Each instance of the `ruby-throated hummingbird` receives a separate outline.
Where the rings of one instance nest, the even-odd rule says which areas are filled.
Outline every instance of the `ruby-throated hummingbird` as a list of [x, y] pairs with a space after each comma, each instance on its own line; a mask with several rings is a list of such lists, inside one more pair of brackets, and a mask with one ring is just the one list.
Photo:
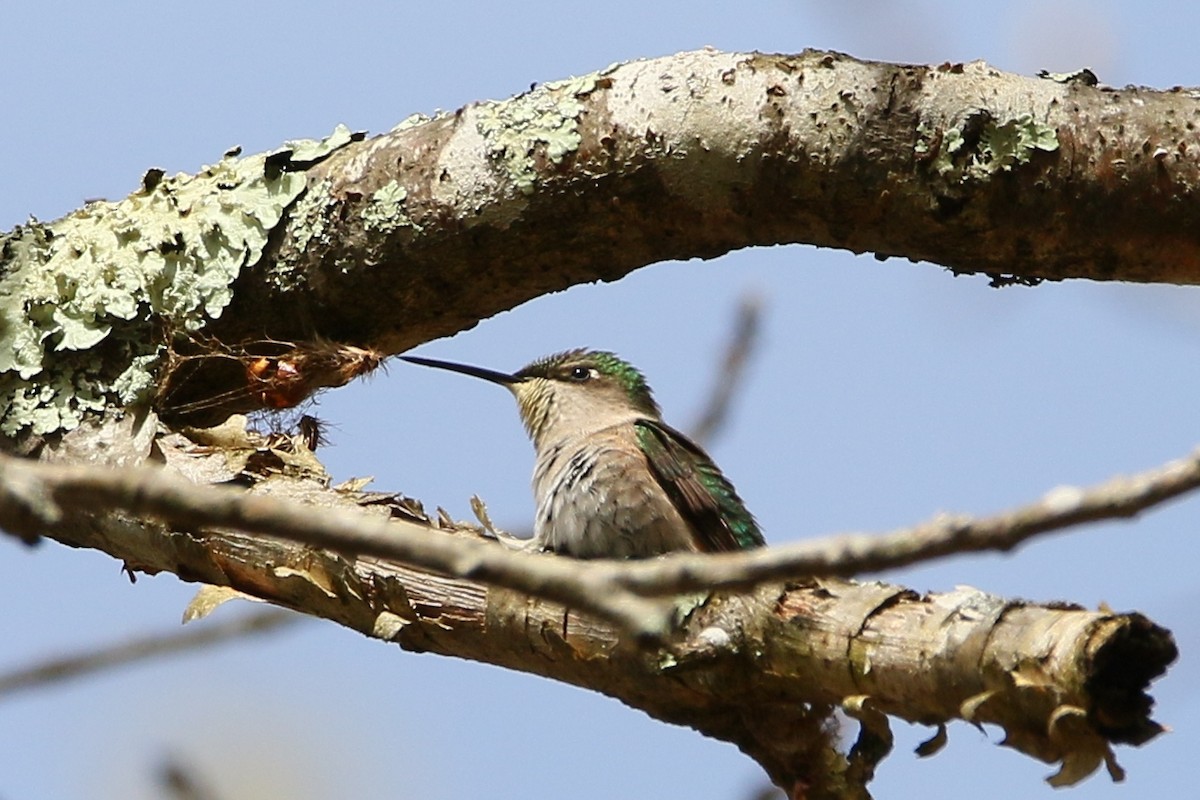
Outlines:
[[575, 349], [540, 359], [511, 374], [455, 363], [408, 356], [400, 358], [411, 363], [455, 371], [503, 385], [515, 395], [523, 422], [537, 452], [533, 481], [537, 510], [531, 547], [581, 558], [644, 558], [672, 551], [716, 552], [763, 546], [764, 540], [756, 522], [728, 480], [699, 446], [665, 423], [641, 372], [610, 352]]

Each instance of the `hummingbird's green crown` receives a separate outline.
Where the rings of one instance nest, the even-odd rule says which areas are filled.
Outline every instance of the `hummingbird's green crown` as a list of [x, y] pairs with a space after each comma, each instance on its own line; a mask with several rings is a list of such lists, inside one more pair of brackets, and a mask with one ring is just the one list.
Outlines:
[[606, 381], [620, 386], [632, 404], [640, 410], [653, 417], [659, 417], [661, 412], [642, 373], [635, 367], [611, 352], [579, 348], [543, 357], [527, 365], [515, 373], [514, 377], [520, 379], [543, 379], [577, 383], [585, 383], [592, 380]]

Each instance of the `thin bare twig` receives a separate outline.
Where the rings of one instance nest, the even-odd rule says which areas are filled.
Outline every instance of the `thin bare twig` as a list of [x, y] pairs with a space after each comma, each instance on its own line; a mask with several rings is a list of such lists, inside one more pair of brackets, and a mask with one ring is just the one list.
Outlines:
[[1007, 550], [1037, 535], [1088, 522], [1133, 515], [1200, 486], [1200, 453], [1129, 478], [1118, 478], [1088, 489], [1058, 488], [1033, 504], [981, 519], [947, 516], [881, 536], [849, 535], [741, 553], [710, 555], [679, 554], [642, 562], [590, 562], [512, 552], [492, 542], [456, 537], [400, 520], [387, 521], [346, 510], [316, 509], [225, 488], [197, 486], [155, 469], [101, 470], [86, 467], [37, 464], [0, 456], [0, 522], [10, 526], [31, 516], [51, 517], [56, 509], [37, 508], [37, 501], [70, 502], [72, 507], [156, 515], [175, 525], [228, 528], [287, 539], [354, 554], [388, 558], [431, 571], [509, 588], [595, 614], [642, 638], [655, 639], [667, 633], [670, 619], [670, 604], [647, 600], [689, 591], [744, 588], [765, 582], [816, 575], [847, 575], [902, 566], [950, 554], [986, 550]]
[[179, 631], [149, 635], [115, 643], [110, 643], [96, 649], [53, 658], [0, 675], [0, 696], [84, 676], [90, 673], [155, 656], [174, 654], [244, 636], [276, 630], [307, 618], [302, 615], [276, 607], [245, 614], [237, 618], [210, 623]]
[[734, 322], [719, 369], [714, 373], [712, 390], [705, 407], [689, 431], [690, 438], [704, 447], [725, 424], [737, 389], [743, 385], [743, 374], [758, 340], [763, 302], [757, 294], [747, 292], [740, 300]]
[[158, 768], [158, 782], [165, 796], [174, 800], [219, 800], [220, 796], [203, 777], [195, 766], [175, 756], [169, 756]]

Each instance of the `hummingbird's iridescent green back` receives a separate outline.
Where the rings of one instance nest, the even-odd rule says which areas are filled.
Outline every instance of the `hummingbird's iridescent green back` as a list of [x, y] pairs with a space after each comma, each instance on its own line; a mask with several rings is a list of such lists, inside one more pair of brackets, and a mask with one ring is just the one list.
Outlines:
[[701, 552], [730, 551], [763, 546], [765, 541], [754, 517], [747, 509], [733, 486], [705, 453], [685, 436], [659, 420], [647, 420], [636, 423], [638, 441], [659, 483], [698, 537], [697, 548]]

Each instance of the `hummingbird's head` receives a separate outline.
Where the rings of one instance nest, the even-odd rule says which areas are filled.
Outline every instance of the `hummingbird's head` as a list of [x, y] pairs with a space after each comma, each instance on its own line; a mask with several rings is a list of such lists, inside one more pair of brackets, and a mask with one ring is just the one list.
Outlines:
[[660, 411], [641, 372], [611, 352], [576, 348], [539, 359], [510, 375], [476, 367], [415, 357], [400, 357], [413, 363], [456, 371], [506, 386], [517, 400], [522, 420], [536, 446], [541, 444], [551, 432], [578, 433], [583, 434], [622, 422], [646, 417], [659, 419]]

